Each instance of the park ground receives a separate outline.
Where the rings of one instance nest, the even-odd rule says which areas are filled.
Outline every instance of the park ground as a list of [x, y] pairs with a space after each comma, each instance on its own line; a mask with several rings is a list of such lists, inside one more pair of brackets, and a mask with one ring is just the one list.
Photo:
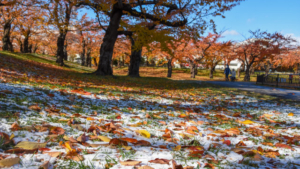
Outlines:
[[[115, 69], [116, 77], [101, 77], [89, 74], [94, 69], [82, 67], [74, 63], [67, 62], [67, 67], [56, 66], [54, 58], [49, 56], [17, 54], [0, 51], [0, 167], [29, 169], [38, 168], [107, 168], [153, 168], [157, 169], [202, 168], [298, 168], [300, 164], [300, 110], [298, 101], [289, 100], [249, 91], [244, 91], [204, 82], [198, 83], [206, 77], [207, 72], [201, 70], [195, 80], [190, 80], [188, 70], [174, 70], [173, 78], [165, 78], [166, 70], [159, 68], [141, 68], [141, 78], [134, 78], [126, 77], [125, 68]], [[215, 78], [222, 78], [222, 72], [217, 72]]]

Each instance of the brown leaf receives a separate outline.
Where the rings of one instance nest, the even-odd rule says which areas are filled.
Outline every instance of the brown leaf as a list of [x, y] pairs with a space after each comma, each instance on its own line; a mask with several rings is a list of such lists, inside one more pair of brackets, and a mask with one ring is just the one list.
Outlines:
[[61, 135], [65, 133], [65, 130], [63, 128], [59, 127], [50, 127], [50, 128], [49, 134], [56, 134]]
[[126, 166], [135, 166], [141, 163], [141, 161], [128, 160], [126, 161], [120, 161], [120, 164]]
[[48, 161], [44, 163], [40, 166], [39, 165], [39, 169], [49, 169], [51, 167], [51, 163], [50, 165], [49, 161]]
[[134, 144], [138, 142], [138, 140], [131, 138], [119, 138], [122, 140], [127, 142], [132, 143]]
[[151, 160], [148, 162], [152, 163], [163, 164], [169, 164], [170, 160], [165, 159], [161, 159], [157, 158], [155, 160]]
[[37, 105], [32, 105], [28, 107], [29, 109], [37, 111], [40, 111], [42, 109]]
[[147, 141], [143, 140], [138, 140], [140, 141], [136, 141], [138, 142], [133, 145], [137, 146], [151, 146], [151, 143]]
[[125, 141], [115, 138], [114, 138], [110, 140], [109, 145], [117, 145], [128, 146], [128, 143]]
[[182, 165], [177, 165], [176, 161], [174, 160], [172, 160], [172, 169], [183, 169]]
[[277, 143], [275, 146], [278, 148], [283, 148], [290, 149], [294, 151], [294, 150], [295, 149], [290, 146], [285, 144]]
[[27, 149], [15, 148], [17, 149], [12, 149], [4, 151], [5, 153], [16, 154], [33, 154], [38, 152], [38, 149], [26, 150]]
[[88, 139], [86, 135], [84, 134], [86, 133], [83, 134], [77, 138], [77, 141], [83, 143], [87, 141]]
[[55, 158], [61, 155], [62, 154], [64, 153], [62, 152], [43, 152], [43, 154], [48, 154], [50, 156]]

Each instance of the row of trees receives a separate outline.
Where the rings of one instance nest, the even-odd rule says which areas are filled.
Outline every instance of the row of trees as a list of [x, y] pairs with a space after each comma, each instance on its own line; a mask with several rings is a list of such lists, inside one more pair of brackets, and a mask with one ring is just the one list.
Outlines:
[[[67, 57], [80, 54], [82, 66], [91, 66], [92, 60], [97, 67], [96, 75], [113, 75], [112, 62], [115, 57], [121, 66], [126, 59], [129, 63], [129, 76], [139, 77], [139, 68], [142, 55], [153, 56], [166, 59], [168, 66], [168, 78], [172, 75], [173, 61], [186, 62], [190, 64], [192, 79], [197, 75], [197, 64], [204, 63], [210, 70], [210, 77], [213, 78], [213, 72], [218, 64], [223, 61], [228, 64], [235, 59], [241, 60], [246, 68], [245, 80], [249, 81], [251, 68], [262, 64], [267, 67], [289, 64], [283, 57], [293, 57], [299, 53], [290, 51], [292, 39], [277, 33], [270, 33], [259, 31], [251, 32], [251, 36], [246, 41], [238, 43], [229, 41], [225, 42], [220, 42], [221, 34], [211, 33], [206, 36], [202, 36], [208, 28], [216, 32], [216, 26], [212, 18], [218, 16], [223, 16], [224, 12], [230, 10], [244, 0], [191, 0], [187, 1], [177, 0], [148, 0], [144, 1], [136, 0], [11, 0], [0, 3], [0, 20], [2, 28], [2, 50], [15, 51], [14, 46], [18, 46], [18, 51], [25, 53], [45, 53], [57, 56], [57, 63], [62, 66]], [[79, 16], [78, 11], [84, 8], [97, 14], [95, 20], [88, 18], [87, 15]], [[300, 66], [295, 62], [294, 65]]]

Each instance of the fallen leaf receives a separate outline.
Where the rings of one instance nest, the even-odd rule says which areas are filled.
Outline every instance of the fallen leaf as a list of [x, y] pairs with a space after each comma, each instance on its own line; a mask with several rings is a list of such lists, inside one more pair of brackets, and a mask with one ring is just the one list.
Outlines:
[[141, 161], [128, 160], [126, 161], [120, 161], [120, 164], [126, 166], [135, 166], [141, 163]]
[[49, 169], [51, 167], [51, 163], [50, 165], [49, 161], [47, 161], [38, 167], [40, 168], [38, 169]]
[[98, 138], [104, 142], [110, 142], [111, 140], [111, 139], [105, 136], [98, 136]]
[[144, 137], [149, 138], [151, 137], [151, 134], [146, 130], [137, 130], [135, 131]]
[[241, 123], [243, 124], [253, 124], [254, 122], [250, 120], [246, 120]]
[[0, 161], [0, 167], [10, 167], [14, 165], [19, 163], [21, 159], [18, 157], [14, 158], [9, 158], [1, 160]]
[[41, 143], [33, 142], [25, 141], [21, 141], [23, 142], [19, 142], [15, 147], [20, 148], [22, 148], [26, 150], [31, 150], [41, 148], [45, 148], [47, 144], [48, 143]]
[[157, 158], [155, 160], [151, 160], [148, 162], [152, 163], [163, 164], [170, 164], [168, 163], [172, 160], [163, 159]]

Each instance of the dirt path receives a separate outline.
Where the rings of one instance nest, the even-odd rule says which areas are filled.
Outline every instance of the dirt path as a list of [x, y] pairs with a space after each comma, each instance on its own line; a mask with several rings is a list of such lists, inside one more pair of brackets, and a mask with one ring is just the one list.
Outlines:
[[209, 83], [226, 87], [235, 88], [241, 90], [259, 93], [273, 96], [284, 99], [291, 99], [296, 101], [300, 101], [300, 91], [296, 90], [286, 89], [278, 88], [263, 86], [256, 85], [254, 82], [234, 82], [216, 81], [206, 81], [206, 83]]

